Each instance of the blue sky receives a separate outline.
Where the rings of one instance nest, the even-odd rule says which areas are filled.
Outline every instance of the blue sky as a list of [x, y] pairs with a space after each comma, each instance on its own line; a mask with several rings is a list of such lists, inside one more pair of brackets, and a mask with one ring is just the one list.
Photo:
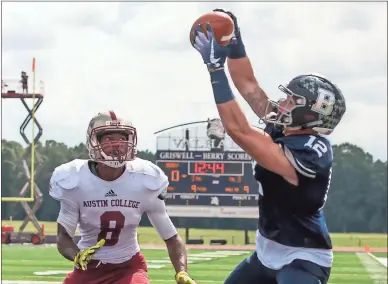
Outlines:
[[[153, 132], [176, 124], [216, 117], [217, 113], [207, 72], [198, 53], [189, 44], [189, 31], [192, 24], [201, 13], [220, 7], [232, 10], [238, 16], [245, 44], [259, 81], [271, 98], [276, 99], [280, 94], [276, 86], [301, 73], [314, 72], [326, 75], [339, 85], [347, 100], [348, 110], [341, 124], [331, 136], [334, 143], [350, 142], [359, 145], [376, 157], [387, 160], [387, 24], [386, 3], [162, 3], [45, 3], [7, 2], [3, 3], [2, 78], [18, 79], [21, 69], [30, 72], [32, 56], [37, 57], [37, 80], [44, 80], [46, 97], [36, 117], [44, 128], [43, 140], [52, 139], [72, 145], [85, 141], [85, 134], [89, 119], [97, 112], [113, 109], [120, 115], [132, 120], [139, 133], [139, 149], [155, 149], [156, 142]], [[26, 114], [20, 101], [2, 100], [2, 138], [22, 141], [18, 129]], [[239, 99], [250, 121], [255, 124], [258, 120], [243, 99]]]

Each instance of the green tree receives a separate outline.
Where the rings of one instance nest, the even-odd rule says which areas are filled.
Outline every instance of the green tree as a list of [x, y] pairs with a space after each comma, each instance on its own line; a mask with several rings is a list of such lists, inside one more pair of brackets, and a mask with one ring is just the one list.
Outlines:
[[[333, 167], [332, 182], [325, 210], [329, 229], [333, 232], [387, 232], [387, 163], [379, 160], [374, 161], [373, 157], [358, 146], [348, 143], [333, 146], [335, 156]], [[35, 165], [37, 171], [36, 182], [43, 194], [44, 203], [37, 213], [38, 220], [55, 221], [59, 210], [59, 204], [48, 195], [49, 180], [55, 167], [77, 158], [82, 159], [88, 159], [88, 152], [84, 143], [71, 147], [52, 140], [48, 140], [43, 144], [37, 142]], [[21, 160], [26, 159], [28, 166], [30, 162], [30, 152], [18, 143], [13, 141], [2, 140], [2, 178], [1, 182], [2, 196], [18, 196], [21, 189], [27, 180]], [[191, 219], [179, 218], [174, 218], [174, 222], [179, 226], [187, 226], [205, 228], [224, 228], [255, 229], [255, 220], [227, 219], [207, 219], [195, 218]], [[25, 215], [20, 203], [2, 203], [2, 213], [4, 218], [11, 216], [15, 219], [23, 219]], [[149, 150], [138, 151], [138, 157], [155, 162], [155, 155]], [[141, 224], [150, 225], [145, 217]]]
[[[11, 141], [2, 140], [2, 155], [1, 166], [2, 170], [1, 189], [1, 195], [4, 197], [18, 197], [19, 193], [23, 186], [26, 181], [25, 175], [23, 170], [22, 161], [25, 151], [19, 143]], [[18, 217], [18, 212], [20, 212], [20, 205], [16, 203], [12, 202], [2, 202], [2, 215], [7, 217], [12, 216]]]
[[386, 180], [387, 164], [380, 161], [374, 162], [371, 155], [355, 145], [345, 143], [334, 147], [334, 159], [332, 179], [332, 183], [325, 211], [329, 228], [333, 231], [346, 232], [368, 232], [372, 231], [387, 232], [386, 202], [387, 194], [387, 185]]

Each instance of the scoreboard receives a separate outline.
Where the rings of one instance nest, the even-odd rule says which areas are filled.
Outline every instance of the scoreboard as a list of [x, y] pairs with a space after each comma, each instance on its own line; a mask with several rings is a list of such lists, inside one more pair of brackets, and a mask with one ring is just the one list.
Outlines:
[[192, 122], [178, 125], [157, 131], [156, 164], [162, 169], [169, 179], [169, 184], [165, 201], [168, 214], [173, 217], [205, 217], [228, 218], [258, 218], [258, 203], [259, 185], [253, 175], [253, 165], [251, 157], [242, 150], [227, 134], [220, 119], [216, 118], [202, 121]]
[[232, 214], [240, 215], [239, 212], [250, 207], [255, 211], [258, 203], [258, 184], [253, 175], [252, 162], [250, 156], [243, 152], [226, 152], [194, 151], [157, 151], [156, 155], [157, 159], [156, 163], [165, 173], [169, 179], [168, 194], [166, 200], [166, 206], [186, 206], [185, 212], [192, 206], [208, 206], [215, 207], [212, 209], [207, 208], [207, 211], [212, 211], [214, 215], [216, 208], [225, 212], [229, 209]]

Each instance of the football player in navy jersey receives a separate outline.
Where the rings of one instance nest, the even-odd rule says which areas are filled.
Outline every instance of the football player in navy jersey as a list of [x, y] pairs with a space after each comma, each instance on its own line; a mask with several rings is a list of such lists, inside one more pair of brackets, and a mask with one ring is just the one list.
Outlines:
[[[316, 74], [306, 74], [297, 76], [284, 85], [278, 86], [284, 97], [278, 101], [271, 101], [256, 81], [250, 62], [246, 54], [240, 31], [233, 13], [217, 10], [229, 14], [235, 22], [235, 31], [233, 41], [226, 47], [219, 45], [214, 39], [211, 26], [207, 24], [207, 37], [200, 28], [194, 30], [193, 46], [200, 54], [209, 71], [214, 95], [220, 117], [229, 136], [256, 161], [255, 177], [259, 184], [259, 206], [258, 229], [256, 235], [256, 251], [238, 265], [225, 281], [225, 284], [324, 284], [328, 282], [333, 259], [331, 241], [322, 209], [325, 204], [330, 186], [333, 153], [330, 142], [322, 135], [329, 135], [340, 122], [346, 110], [345, 100], [339, 88], [327, 78]], [[234, 96], [225, 73], [224, 66], [227, 58], [229, 72], [236, 87], [254, 111], [266, 124], [265, 130], [258, 130], [251, 127]]]

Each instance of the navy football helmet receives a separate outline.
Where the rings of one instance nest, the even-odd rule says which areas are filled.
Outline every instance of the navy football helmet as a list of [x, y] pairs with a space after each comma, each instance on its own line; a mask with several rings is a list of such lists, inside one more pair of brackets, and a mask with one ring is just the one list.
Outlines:
[[279, 89], [288, 97], [278, 100], [277, 102], [270, 100], [267, 107], [267, 113], [276, 110], [276, 115], [268, 115], [263, 118], [263, 122], [281, 125], [289, 129], [311, 129], [319, 133], [327, 135], [331, 133], [341, 120], [346, 110], [346, 106], [344, 97], [340, 89], [328, 79], [321, 75], [312, 74], [298, 76], [294, 78], [285, 86], [279, 84]]

